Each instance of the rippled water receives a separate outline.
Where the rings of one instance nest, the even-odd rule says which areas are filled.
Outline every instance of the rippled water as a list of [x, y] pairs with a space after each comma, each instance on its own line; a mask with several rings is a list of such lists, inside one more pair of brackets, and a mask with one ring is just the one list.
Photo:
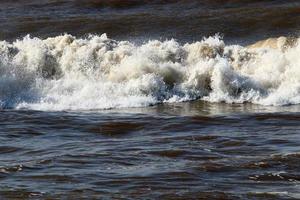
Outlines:
[[[300, 77], [299, 44], [274, 48], [263, 48], [251, 49], [245, 45], [258, 40], [282, 35], [295, 37], [292, 41], [299, 41], [300, 2], [295, 0], [262, 1], [254, 0], [152, 0], [104, 0], [8, 0], [0, 2], [0, 199], [151, 199], [300, 199], [300, 131]], [[218, 36], [202, 39], [216, 34], [224, 35], [224, 40]]]
[[91, 33], [106, 33], [111, 37], [117, 39], [129, 39], [142, 41], [155, 38], [174, 38], [184, 41], [198, 40], [205, 36], [213, 35], [218, 32], [224, 34], [228, 40], [246, 42], [273, 36], [277, 36], [285, 34], [289, 34], [293, 35], [297, 34], [300, 27], [299, 23], [300, 2], [296, 0], [244, 0], [242, 1], [236, 0], [156, 0], [152, 1], [148, 0], [26, 0], [26, 4], [23, 0], [10, 0], [8, 1], [1, 1], [0, 14], [0, 39], [14, 39], [29, 33], [35, 36], [39, 36], [48, 37], [67, 32], [74, 35], [80, 36]]
[[299, 130], [299, 107], [265, 107], [248, 104], [242, 105], [210, 104], [212, 103], [198, 102], [174, 104], [138, 109], [85, 112], [43, 112], [22, 110], [22, 111], [7, 110], [1, 112], [1, 145], [0, 178], [1, 184], [0, 197], [10, 199], [79, 199], [103, 198], [128, 199], [281, 199], [300, 199], [299, 186], [300, 175], [298, 170], [300, 161], [299, 146], [300, 139]]

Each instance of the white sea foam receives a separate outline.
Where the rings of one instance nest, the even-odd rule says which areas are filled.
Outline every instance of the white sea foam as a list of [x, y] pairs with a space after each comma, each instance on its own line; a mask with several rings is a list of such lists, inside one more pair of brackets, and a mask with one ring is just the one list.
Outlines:
[[104, 34], [100, 36], [94, 35], [82, 39], [67, 35], [44, 39], [26, 37], [11, 43], [0, 41], [0, 107], [5, 108], [23, 108], [43, 110], [55, 110], [104, 109], [126, 107], [139, 107], [162, 103], [186, 101], [198, 99], [215, 102], [239, 103], [248, 102], [265, 105], [277, 105], [300, 104], [300, 46], [298, 42], [290, 46], [286, 46], [282, 39], [269, 41], [272, 45], [261, 43], [248, 47], [244, 47], [237, 45], [226, 46], [221, 38], [217, 36], [206, 38], [198, 42], [182, 45], [174, 40], [160, 41], [155, 40], [146, 42], [140, 46], [128, 41], [116, 41], [109, 38]]

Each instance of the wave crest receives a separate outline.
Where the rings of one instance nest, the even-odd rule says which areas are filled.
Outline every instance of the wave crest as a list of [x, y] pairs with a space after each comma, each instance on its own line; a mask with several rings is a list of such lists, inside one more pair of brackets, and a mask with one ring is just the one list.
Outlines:
[[248, 102], [266, 105], [300, 104], [300, 64], [298, 39], [289, 39], [284, 37], [274, 38], [245, 47], [237, 45], [225, 45], [224, 41], [218, 36], [209, 37], [197, 42], [182, 45], [174, 40], [161, 41], [153, 40], [137, 45], [128, 41], [117, 41], [110, 39], [104, 34], [100, 36], [92, 35], [86, 38], [77, 38], [68, 34], [45, 39], [25, 37], [12, 43], [0, 41], [0, 102], [2, 108], [24, 108], [44, 110], [55, 110], [102, 109], [146, 106], [161, 103], [185, 101], [200, 99], [215, 102], [239, 103]]

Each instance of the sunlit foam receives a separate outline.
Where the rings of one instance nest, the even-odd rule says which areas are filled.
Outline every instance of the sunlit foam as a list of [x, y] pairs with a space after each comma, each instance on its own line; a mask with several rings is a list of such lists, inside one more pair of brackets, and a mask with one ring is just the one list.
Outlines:
[[154, 40], [138, 45], [128, 41], [117, 41], [110, 39], [104, 34], [100, 36], [92, 35], [86, 38], [77, 38], [68, 34], [46, 39], [33, 38], [29, 36], [11, 43], [0, 41], [0, 107], [5, 108], [19, 108], [45, 110], [58, 110], [105, 109], [127, 107], [142, 107], [162, 103], [178, 102], [199, 99], [214, 102], [238, 103], [249, 102], [265, 105], [284, 105], [300, 103], [300, 46], [296, 39], [290, 40], [284, 37], [266, 40], [247, 47], [236, 45], [226, 46], [223, 40], [218, 36], [209, 37], [197, 42], [182, 45], [175, 40], [158, 41]]

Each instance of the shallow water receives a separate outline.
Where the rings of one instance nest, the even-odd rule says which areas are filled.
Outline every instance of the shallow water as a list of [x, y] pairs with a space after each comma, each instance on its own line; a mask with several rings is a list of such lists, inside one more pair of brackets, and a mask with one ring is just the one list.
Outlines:
[[149, 108], [86, 112], [44, 112], [24, 110], [20, 111], [8, 110], [1, 112], [1, 159], [0, 163], [1, 183], [0, 196], [5, 199], [89, 199], [93, 198], [116, 199], [235, 199], [300, 199], [299, 186], [300, 175], [298, 170], [300, 161], [299, 146], [299, 107], [262, 107], [249, 104], [241, 105], [214, 104], [197, 101], [190, 103], [184, 103], [154, 106]]
[[209, 36], [218, 33], [224, 34], [227, 40], [236, 41], [243, 43], [260, 39], [288, 34], [293, 35], [298, 34], [299, 26], [299, 20], [300, 2], [296, 0], [279, 0], [275, 1], [267, 0], [262, 1], [256, 0], [246, 0], [242, 1], [234, 0], [157, 0], [153, 1], [145, 0], [74, 0], [28, 0], [25, 2], [18, 0], [10, 1], [1, 1], [0, 14], [0, 39], [16, 39], [29, 33], [35, 36], [44, 37], [54, 36], [66, 32], [77, 36], [81, 36], [91, 33], [107, 33], [109, 37], [120, 40], [130, 40], [142, 41], [161, 38], [175, 38], [181, 41], [198, 41], [204, 36]]
[[[300, 175], [299, 171], [300, 155], [300, 126], [300, 48], [299, 37], [300, 2], [293, 0], [264, 1], [252, 0], [239, 1], [235, 0], [158, 0], [150, 1], [125, 0], [29, 0], [25, 2], [20, 0], [0, 1], [0, 199], [209, 199], [300, 199]], [[282, 35], [295, 37], [296, 45], [285, 46], [275, 42], [278, 48], [262, 48], [251, 49], [245, 46], [258, 40]]]

